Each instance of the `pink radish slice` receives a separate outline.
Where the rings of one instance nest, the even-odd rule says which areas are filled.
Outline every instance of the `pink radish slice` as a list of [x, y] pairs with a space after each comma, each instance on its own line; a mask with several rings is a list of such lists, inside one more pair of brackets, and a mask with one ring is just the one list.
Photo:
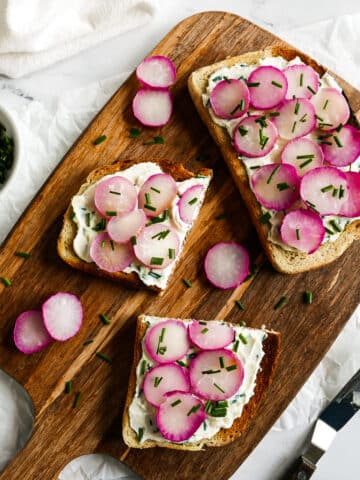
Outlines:
[[173, 96], [168, 90], [143, 88], [138, 91], [133, 100], [132, 107], [133, 113], [137, 120], [145, 126], [152, 127], [159, 127], [165, 125], [169, 120], [171, 116], [173, 108]]
[[175, 261], [179, 251], [180, 245], [180, 241], [175, 229], [167, 225], [154, 224], [143, 229], [138, 236], [134, 248], [134, 252], [137, 258], [145, 265], [154, 269], [163, 269]]
[[319, 81], [317, 73], [313, 69], [313, 68], [307, 65], [291, 65], [283, 70], [288, 82], [288, 88], [286, 96], [286, 99], [300, 98], [304, 98], [309, 99], [318, 91], [319, 87]]
[[284, 100], [288, 87], [287, 79], [283, 72], [277, 68], [272, 66], [260, 66], [253, 71], [249, 76], [247, 82], [250, 93], [250, 100], [253, 107], [257, 109], [269, 109], [274, 107]]
[[226, 347], [234, 340], [235, 330], [231, 327], [227, 325], [222, 325], [216, 322], [193, 321], [189, 326], [189, 336], [193, 344], [197, 346], [198, 348], [206, 350], [213, 350]]
[[152, 56], [143, 60], [137, 68], [136, 71], [136, 75], [138, 79], [145, 87], [158, 88], [166, 88], [176, 82], [176, 68], [170, 58], [163, 56]]
[[18, 350], [25, 354], [30, 354], [38, 352], [48, 346], [54, 339], [49, 334], [44, 326], [42, 312], [35, 310], [29, 310], [31, 311], [26, 311], [19, 315], [16, 320], [13, 335], [15, 344]]
[[342, 203], [339, 214], [346, 217], [356, 217], [360, 216], [360, 173], [354, 172], [344, 172], [346, 177], [348, 188], [348, 196], [345, 202]]
[[313, 211], [309, 210], [300, 209], [288, 212], [283, 219], [280, 229], [281, 238], [284, 243], [309, 254], [315, 252], [321, 244], [325, 235], [325, 231], [321, 217]]
[[253, 191], [260, 204], [269, 209], [273, 209], [277, 211], [283, 210], [288, 208], [298, 199], [299, 193], [299, 178], [295, 167], [289, 164], [284, 163], [282, 164], [270, 164], [262, 166], [253, 173], [250, 180]]
[[341, 209], [342, 205], [347, 201], [347, 182], [345, 174], [341, 171], [333, 167], [320, 167], [310, 171], [301, 179], [300, 188], [300, 196], [307, 205], [321, 215], [337, 215]]
[[244, 376], [244, 369], [238, 357], [231, 351], [227, 349], [219, 349], [217, 350], [200, 352], [195, 359], [193, 359], [189, 367], [190, 382], [194, 393], [202, 398], [214, 401], [224, 400], [229, 398], [238, 392], [243, 382]]
[[182, 195], [178, 203], [179, 213], [181, 220], [186, 223], [191, 224], [194, 220], [196, 213], [197, 212], [203, 196], [204, 189], [204, 185], [194, 185], [186, 190]]
[[125, 244], [120, 244], [113, 241], [108, 234], [104, 232], [105, 233], [100, 233], [93, 238], [90, 247], [90, 256], [99, 268], [108, 272], [120, 272], [129, 266], [134, 259], [132, 247], [129, 243]]
[[145, 343], [146, 350], [151, 358], [156, 362], [162, 364], [176, 361], [185, 356], [190, 347], [186, 326], [180, 321], [171, 319], [158, 323], [152, 326], [146, 334]]
[[308, 138], [302, 137], [289, 141], [284, 148], [281, 154], [281, 162], [292, 165], [296, 168], [298, 176], [301, 177], [311, 169], [319, 167], [323, 165], [323, 154], [320, 146]]
[[312, 97], [311, 102], [315, 109], [317, 117], [317, 127], [323, 130], [331, 130], [338, 127], [340, 124], [344, 124], [348, 121], [350, 114], [349, 106], [344, 96], [336, 88], [324, 88], [319, 90], [317, 94]]
[[42, 312], [44, 325], [49, 334], [54, 340], [61, 341], [65, 341], [71, 338], [77, 334], [81, 328], [83, 317], [83, 310], [81, 302], [74, 294], [60, 292], [47, 299], [42, 307]]
[[321, 142], [321, 147], [326, 161], [332, 165], [341, 167], [349, 165], [357, 159], [360, 155], [360, 131], [349, 125], [343, 126], [339, 132], [335, 131], [329, 136], [325, 135], [320, 138]]
[[110, 218], [115, 215], [128, 213], [136, 208], [137, 200], [137, 192], [135, 187], [129, 180], [124, 177], [118, 176], [113, 176], [100, 182], [97, 186], [95, 191], [94, 200], [96, 208], [101, 216]]
[[273, 120], [278, 130], [280, 137], [287, 139], [292, 139], [304, 136], [311, 132], [316, 126], [315, 110], [311, 102], [305, 99], [294, 99], [292, 100], [285, 100], [282, 105], [278, 108], [279, 116], [275, 116]]
[[244, 115], [247, 111], [249, 107], [250, 97], [249, 90], [244, 81], [235, 79], [229, 79], [218, 82], [210, 94], [210, 103], [213, 110], [218, 117], [225, 119], [229, 119], [238, 118]]
[[146, 216], [143, 210], [133, 210], [132, 212], [116, 217], [111, 218], [107, 225], [107, 231], [110, 238], [114, 241], [118, 243], [125, 243], [129, 242], [131, 238], [137, 235], [139, 231], [143, 228], [146, 222]]
[[157, 412], [156, 418], [156, 422], [162, 436], [166, 439], [172, 442], [182, 442], [188, 440], [198, 429], [206, 418], [206, 414], [201, 400], [190, 393], [178, 392], [172, 392], [166, 395], [166, 401], [161, 404]]
[[216, 287], [222, 289], [231, 289], [236, 287], [242, 283], [249, 273], [249, 269], [250, 261], [248, 252], [244, 247], [234, 242], [221, 242], [214, 245], [207, 253], [205, 259], [204, 266], [207, 279]]
[[234, 130], [234, 136], [233, 138], [234, 146], [237, 152], [248, 157], [261, 157], [266, 155], [271, 151], [275, 144], [278, 137], [278, 133], [274, 124], [263, 116], [259, 115], [252, 115], [242, 119]]
[[170, 206], [172, 202], [175, 198], [177, 193], [177, 185], [174, 179], [170, 175], [163, 173], [151, 175], [144, 183], [139, 192], [139, 208], [143, 208], [147, 216], [152, 217], [157, 216]]
[[166, 400], [164, 394], [175, 391], [190, 392], [190, 384], [187, 373], [183, 368], [176, 364], [172, 363], [162, 364], [163, 365], [156, 366], [146, 373], [143, 384], [144, 395], [147, 401], [152, 405], [156, 407], [160, 406], [161, 403]]

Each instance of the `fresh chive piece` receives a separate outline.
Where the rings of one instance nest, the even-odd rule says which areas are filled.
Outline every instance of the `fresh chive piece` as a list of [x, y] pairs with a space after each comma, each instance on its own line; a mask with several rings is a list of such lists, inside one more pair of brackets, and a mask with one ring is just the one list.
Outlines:
[[72, 381], [67, 381], [65, 384], [65, 392], [66, 394], [70, 394], [72, 393], [72, 389], [73, 383]]
[[145, 193], [145, 202], [147, 205], [151, 205], [151, 198], [149, 193]]
[[174, 259], [175, 257], [175, 249], [171, 248], [170, 249], [169, 247], [168, 252], [169, 259]]
[[219, 356], [219, 363], [221, 368], [224, 368], [225, 366], [224, 359], [225, 358], [221, 356], [220, 358]]
[[72, 407], [74, 409], [76, 409], [77, 408], [80, 401], [81, 396], [81, 392], [76, 392], [74, 400]]
[[102, 240], [101, 244], [101, 248], [105, 248], [106, 244], [106, 241], [104, 240]]
[[20, 257], [26, 259], [28, 259], [32, 256], [28, 253], [27, 253], [20, 251], [16, 251], [15, 254], [15, 256]]
[[329, 222], [331, 226], [332, 226], [335, 231], [340, 233], [341, 231], [341, 230], [335, 220], [332, 220]]
[[215, 370], [209, 369], [211, 370], [207, 370], [200, 372], [203, 374], [214, 374], [221, 373], [221, 370]]
[[210, 413], [213, 407], [213, 405], [211, 401], [209, 400], [207, 400], [205, 404], [205, 411], [206, 413]]
[[216, 216], [215, 217], [216, 220], [221, 220], [227, 218], [227, 214], [225, 213], [221, 213], [223, 214], [220, 214]]
[[205, 334], [210, 330], [207, 328], [205, 328], [201, 330], [201, 334]]
[[106, 216], [117, 216], [117, 212], [115, 211], [106, 211], [105, 214], [106, 212]]
[[106, 356], [103, 352], [99, 351], [97, 353], [96, 351], [96, 356], [101, 359], [107, 363], [111, 364], [112, 362], [112, 361], [107, 355]]
[[259, 220], [261, 224], [265, 224], [268, 223], [271, 218], [271, 214], [268, 212], [266, 212], [266, 213], [260, 216]]
[[236, 305], [239, 309], [240, 310], [244, 311], [245, 309], [245, 308], [241, 301], [239, 300], [235, 300], [235, 303]]
[[161, 278], [161, 275], [153, 271], [150, 271], [148, 274], [148, 275], [153, 277], [153, 278], [157, 279]]
[[105, 315], [107, 314], [101, 313], [100, 312], [99, 316], [101, 320], [104, 325], [109, 325], [111, 324], [111, 320]]
[[282, 84], [278, 82], [273, 80], [271, 83], [273, 85], [277, 87], [278, 88], [283, 88], [283, 84]]
[[314, 204], [308, 200], [306, 200], [306, 204], [310, 207], [310, 209], [319, 214], [319, 212], [316, 208], [315, 204]]
[[228, 77], [224, 75], [223, 78], [227, 83], [231, 83], [231, 81]]
[[247, 86], [250, 87], [258, 87], [260, 84], [260, 82], [247, 82]]
[[91, 215], [90, 212], [86, 213], [85, 219], [86, 217], [86, 220], [85, 220], [87, 228], [88, 227], [90, 227], [90, 215]]
[[144, 142], [143, 145], [151, 145], [160, 144], [164, 144], [165, 142], [164, 138], [161, 136], [155, 136], [152, 141]]
[[268, 178], [266, 183], [269, 184], [270, 184], [271, 181], [273, 177], [280, 168], [281, 165], [277, 165], [272, 171], [269, 177]]
[[256, 166], [251, 166], [250, 168], [251, 170], [255, 170], [260, 168], [260, 165], [254, 165]]
[[335, 233], [333, 231], [326, 227], [324, 227], [326, 232], [330, 235], [333, 235]]
[[345, 194], [345, 190], [343, 186], [344, 185], [340, 185], [339, 190], [339, 197], [340, 199], [343, 198], [344, 194]]
[[109, 189], [109, 193], [120, 196], [121, 194], [121, 193], [116, 191], [110, 190]]
[[266, 128], [267, 127], [266, 118], [265, 116], [262, 116], [260, 117], [255, 120], [255, 122], [260, 124], [263, 128]]
[[160, 194], [162, 192], [160, 190], [154, 187], [151, 187], [149, 188], [155, 192]]
[[332, 127], [333, 125], [332, 123], [328, 123], [322, 122], [323, 123], [319, 123], [318, 127], [320, 128], [324, 128], [322, 127], [327, 126]]
[[308, 159], [310, 158], [312, 159], [316, 156], [313, 154], [303, 154], [305, 155], [300, 155], [296, 156], [296, 159]]
[[74, 220], [74, 219], [76, 216], [75, 212], [73, 210], [70, 215], [70, 219], [73, 220]]
[[88, 340], [86, 340], [83, 344], [83, 346], [86, 346], [91, 344], [95, 341], [91, 339]]
[[[232, 371], [237, 369], [237, 365], [235, 364], [233, 365], [231, 365], [227, 367], [226, 368], [227, 371]], [[247, 344], [247, 341], [245, 338], [246, 342]]]
[[224, 391], [221, 386], [216, 383], [212, 384], [220, 391], [223, 393], [225, 393], [225, 389]]
[[230, 113], [230, 115], [234, 115], [235, 114], [237, 110], [243, 110], [244, 106], [244, 101], [242, 98], [240, 102]]
[[186, 368], [187, 367], [186, 363], [180, 360], [178, 360], [175, 362], [181, 366]]
[[280, 116], [280, 112], [270, 112], [269, 115], [271, 117], [275, 117]]
[[269, 137], [265, 137], [267, 136], [263, 137], [263, 140], [261, 144], [261, 149], [263, 150], [265, 147], [269, 139]]
[[201, 408], [201, 404], [198, 404], [194, 406], [187, 412], [187, 416], [189, 416], [193, 413], [195, 413]]
[[[157, 223], [161, 223], [168, 219], [169, 217], [169, 211], [167, 210], [165, 210], [162, 216], [155, 217], [151, 217], [150, 219], [150, 223], [146, 224], [146, 226], [149, 225]], [[152, 209], [157, 210], [152, 207], [148, 209]]]
[[137, 138], [141, 135], [141, 131], [137, 128], [135, 127], [131, 127], [129, 133], [129, 138]]
[[289, 299], [285, 296], [282, 296], [279, 301], [278, 301], [274, 307], [274, 310], [278, 310], [282, 308], [287, 301]]
[[11, 280], [7, 277], [1, 277], [1, 279], [2, 283], [6, 286], [4, 287], [11, 287], [12, 285], [12, 284]]
[[138, 244], [137, 243], [137, 241], [136, 236], [132, 236], [130, 240], [131, 240], [131, 244], [134, 245]]
[[147, 364], [146, 360], [142, 360], [140, 368], [140, 374], [143, 375], [145, 374], [146, 370], [146, 362]]
[[224, 408], [222, 407], [228, 407], [228, 403], [227, 400], [220, 400], [216, 402], [216, 408], [220, 407]]
[[248, 342], [248, 341], [245, 336], [241, 333], [240, 332], [239, 337], [243, 344], [247, 344]]
[[205, 321], [199, 321], [198, 323], [201, 325], [207, 325], [207, 322]]
[[103, 217], [100, 221], [92, 230], [97, 231], [101, 231], [105, 230], [106, 226], [106, 221]]
[[332, 134], [321, 134], [323, 135], [319, 135], [317, 138], [318, 140], [322, 140], [332, 137]]
[[316, 93], [316, 92], [312, 87], [308, 85], [307, 88], [314, 96]]
[[[156, 211], [156, 207], [150, 206], [152, 205], [145, 204], [144, 207], [145, 208], [152, 211]], [[153, 222], [151, 223], [157, 223], [155, 222], [151, 221]]]
[[309, 159], [299, 165], [299, 168], [303, 168], [309, 164], [313, 161], [313, 159]]
[[306, 121], [307, 113], [306, 113], [300, 118], [300, 122], [302, 123], [305, 123]]
[[294, 121], [291, 132], [294, 133], [296, 126], [297, 122], [295, 121]]
[[313, 295], [311, 291], [305, 291], [303, 295], [303, 297], [304, 303], [308, 304], [312, 304], [313, 299]]
[[283, 191], [289, 189], [290, 187], [287, 182], [282, 182], [277, 184], [277, 188], [279, 191]]
[[174, 407], [182, 403], [183, 402], [179, 399], [177, 400], [172, 403], [171, 402], [171, 407]]
[[140, 442], [141, 442], [142, 439], [144, 434], [144, 428], [139, 428], [138, 430], [137, 437], [137, 441]]
[[335, 130], [338, 132], [340, 132], [343, 127], [343, 125], [341, 122]]
[[334, 188], [332, 195], [334, 197], [336, 197], [338, 192], [338, 189], [336, 188]]
[[300, 229], [298, 228], [296, 228], [296, 236], [297, 240], [300, 240], [301, 238]]
[[222, 80], [222, 76], [220, 75], [221, 76], [217, 76], [213, 78], [212, 79], [213, 82]]
[[115, 249], [114, 243], [113, 240], [110, 240], [110, 245], [113, 252]]
[[163, 378], [164, 377], [155, 377], [154, 382], [154, 387], [157, 388], [161, 382]]
[[328, 186], [321, 188], [321, 192], [325, 193], [326, 192], [333, 189], [335, 187], [332, 185], [328, 185]]
[[227, 413], [227, 409], [225, 408], [214, 408], [213, 410], [212, 408], [210, 415], [213, 417], [225, 417]]
[[302, 72], [300, 75], [300, 80], [299, 85], [302, 86], [303, 86], [303, 83], [304, 75]]
[[195, 197], [187, 203], [190, 205], [196, 204], [195, 203], [199, 200], [197, 199], [199, 198]]
[[327, 98], [322, 108], [324, 110], [326, 110], [327, 106], [329, 102], [329, 101]]
[[239, 340], [236, 340], [234, 345], [233, 347], [233, 351], [236, 353], [238, 350], [239, 344]]
[[298, 102], [297, 101], [295, 106], [294, 113], [297, 114], [298, 114], [300, 106], [300, 103]]
[[102, 135], [100, 136], [96, 139], [95, 139], [93, 143], [95, 144], [93, 145], [97, 145], [103, 142], [107, 139], [107, 136], [106, 135]]
[[165, 239], [170, 232], [169, 228], [168, 230], [165, 230], [161, 231], [150, 238], [154, 239], [157, 238], [155, 239], [161, 240]]
[[242, 321], [239, 322], [239, 325], [242, 327], [246, 327], [246, 322], [242, 320]]
[[185, 285], [189, 288], [193, 287], [192, 286], [192, 283], [187, 279], [185, 278], [182, 280]]
[[340, 140], [338, 136], [334, 135], [333, 137], [335, 142], [340, 149], [341, 147], [342, 149], [343, 145]]
[[162, 343], [163, 342], [166, 330], [166, 329], [164, 326], [161, 330], [161, 333], [159, 339], [160, 343]]
[[324, 118], [320, 117], [319, 115], [315, 114], [315, 118], [319, 120], [320, 122], [324, 122]]
[[162, 265], [164, 260], [163, 258], [159, 257], [152, 257], [150, 261], [150, 264], [153, 265]]
[[238, 130], [241, 136], [245, 136], [248, 132], [248, 130], [244, 127], [241, 125], [238, 128]]

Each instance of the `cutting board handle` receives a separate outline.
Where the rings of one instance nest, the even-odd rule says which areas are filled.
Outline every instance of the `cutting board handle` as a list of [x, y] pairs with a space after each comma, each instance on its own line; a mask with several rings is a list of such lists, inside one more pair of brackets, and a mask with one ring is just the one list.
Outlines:
[[292, 466], [285, 476], [284, 475], [283, 480], [308, 480], [316, 470], [316, 466], [307, 460], [302, 456], [292, 465]]

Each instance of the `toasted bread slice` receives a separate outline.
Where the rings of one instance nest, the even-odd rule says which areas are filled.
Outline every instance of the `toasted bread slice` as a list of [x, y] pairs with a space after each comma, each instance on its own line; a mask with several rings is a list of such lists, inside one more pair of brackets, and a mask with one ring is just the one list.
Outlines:
[[[319, 268], [332, 262], [343, 254], [353, 241], [360, 238], [360, 220], [355, 220], [350, 223], [335, 241], [329, 241], [325, 243], [315, 252], [310, 255], [299, 251], [286, 250], [279, 245], [268, 241], [269, 228], [268, 224], [262, 224], [258, 221], [262, 213], [260, 205], [250, 187], [246, 170], [233, 147], [230, 137], [227, 132], [213, 121], [207, 108], [204, 106], [202, 96], [206, 91], [209, 76], [214, 72], [222, 68], [231, 66], [238, 63], [255, 64], [261, 59], [270, 57], [281, 56], [289, 61], [298, 56], [305, 63], [309, 65], [321, 76], [326, 73], [326, 69], [298, 50], [286, 47], [275, 46], [259, 51], [251, 52], [235, 57], [198, 69], [191, 74], [188, 80], [188, 87], [195, 106], [201, 118], [206, 125], [213, 138], [218, 145], [250, 214], [252, 220], [264, 249], [274, 268], [283, 273], [293, 274]], [[352, 111], [351, 112], [351, 123], [360, 128]]]
[[148, 327], [146, 321], [146, 315], [140, 315], [137, 320], [137, 326], [135, 338], [133, 362], [130, 375], [128, 389], [123, 416], [123, 438], [126, 444], [132, 448], [144, 448], [161, 447], [180, 450], [201, 450], [205, 447], [218, 447], [226, 445], [237, 439], [248, 427], [255, 415], [261, 403], [272, 380], [280, 349], [280, 334], [273, 331], [265, 331], [268, 335], [263, 343], [263, 347], [265, 354], [261, 362], [259, 370], [256, 379], [256, 385], [254, 393], [249, 402], [245, 405], [241, 416], [235, 419], [231, 427], [227, 429], [221, 429], [216, 435], [209, 439], [205, 439], [196, 443], [188, 444], [174, 443], [167, 441], [160, 441], [146, 440], [140, 443], [137, 438], [137, 433], [131, 428], [129, 414], [129, 408], [136, 391], [136, 369], [142, 355], [142, 341]]

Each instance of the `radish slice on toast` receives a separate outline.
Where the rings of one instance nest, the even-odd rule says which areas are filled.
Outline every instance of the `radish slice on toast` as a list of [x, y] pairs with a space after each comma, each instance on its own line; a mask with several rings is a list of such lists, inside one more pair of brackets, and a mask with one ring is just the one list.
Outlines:
[[90, 245], [90, 256], [99, 268], [108, 272], [120, 272], [129, 266], [134, 259], [132, 247], [129, 243], [120, 244], [113, 241], [107, 233], [103, 232], [94, 237]]
[[204, 190], [204, 185], [194, 185], [186, 190], [182, 195], [178, 203], [179, 215], [182, 221], [190, 225], [193, 222], [200, 205]]
[[175, 229], [167, 225], [154, 224], [146, 227], [141, 231], [136, 240], [136, 244], [134, 246], [134, 252], [137, 258], [145, 265], [154, 269], [162, 269], [174, 262], [179, 252], [180, 246], [180, 241]]
[[340, 209], [339, 214], [346, 217], [356, 217], [360, 216], [360, 173], [354, 172], [344, 172], [347, 181], [348, 191], [348, 196], [346, 200], [341, 205]]
[[148, 217], [153, 217], [157, 216], [170, 206], [177, 193], [177, 185], [174, 179], [170, 175], [163, 173], [159, 173], [150, 176], [143, 184], [139, 192], [139, 207], [143, 209]]
[[331, 130], [337, 128], [340, 124], [344, 125], [348, 121], [350, 114], [349, 106], [344, 96], [336, 88], [324, 88], [319, 90], [317, 94], [312, 97], [311, 102], [315, 108], [317, 123], [317, 127], [323, 130]]
[[282, 163], [293, 165], [296, 168], [298, 176], [301, 177], [311, 169], [319, 167], [323, 165], [323, 154], [320, 146], [308, 138], [302, 137], [295, 139], [288, 142], [282, 151], [281, 158]]
[[158, 88], [166, 88], [175, 83], [176, 79], [176, 68], [170, 58], [163, 56], [152, 56], [143, 60], [136, 69], [136, 75], [138, 79], [145, 87]]
[[325, 231], [321, 217], [313, 211], [309, 210], [300, 209], [288, 212], [284, 217], [280, 229], [281, 238], [284, 243], [309, 254], [315, 252], [321, 244], [325, 235]]
[[47, 299], [42, 307], [42, 312], [44, 325], [50, 336], [57, 341], [65, 341], [76, 335], [79, 331], [81, 327], [83, 318], [83, 311], [81, 302], [74, 294], [60, 292]]
[[323, 151], [325, 159], [330, 165], [341, 167], [349, 165], [357, 159], [360, 155], [360, 131], [349, 125], [346, 125], [339, 130], [341, 131], [335, 131], [325, 135], [319, 135], [319, 139], [321, 140], [321, 147]]
[[286, 100], [279, 106], [278, 111], [279, 115], [273, 118], [273, 120], [278, 130], [280, 137], [287, 139], [292, 139], [304, 136], [311, 132], [315, 128], [316, 124], [315, 111], [314, 107], [310, 101], [305, 99], [293, 99], [291, 100]]
[[147, 372], [144, 378], [143, 387], [144, 395], [147, 401], [152, 405], [156, 407], [160, 406], [161, 403], [166, 400], [164, 394], [175, 391], [190, 392], [190, 384], [187, 371], [175, 363], [167, 363], [156, 366]]
[[250, 100], [253, 107], [257, 109], [269, 109], [274, 107], [284, 100], [288, 87], [287, 79], [283, 72], [277, 68], [272, 66], [260, 66], [253, 71], [249, 76], [247, 82], [250, 93]]
[[135, 187], [129, 180], [124, 177], [118, 176], [113, 176], [100, 182], [97, 186], [95, 191], [94, 200], [96, 208], [101, 216], [109, 218], [121, 214], [128, 213], [136, 208], [137, 200], [137, 192]]
[[259, 115], [252, 115], [241, 120], [234, 130], [234, 136], [233, 138], [234, 146], [237, 152], [248, 157], [261, 157], [267, 155], [273, 148], [278, 137], [278, 133], [274, 124], [263, 116]]
[[189, 349], [190, 345], [186, 326], [180, 321], [169, 319], [169, 320], [153, 325], [146, 334], [145, 343], [146, 350], [151, 358], [158, 363], [166, 363], [173, 362], [180, 359], [185, 356]]
[[304, 98], [308, 99], [312, 97], [318, 91], [319, 87], [319, 79], [317, 73], [313, 69], [313, 68], [307, 65], [291, 65], [283, 70], [288, 82], [288, 88], [286, 96], [286, 99], [300, 98]]
[[189, 336], [193, 344], [197, 346], [198, 348], [206, 350], [213, 350], [226, 347], [233, 342], [235, 331], [233, 328], [227, 325], [222, 325], [216, 322], [193, 321], [189, 326]]
[[138, 91], [133, 100], [132, 107], [134, 115], [140, 123], [141, 123], [145, 126], [152, 127], [159, 127], [165, 125], [169, 120], [171, 116], [173, 108], [173, 96], [169, 91], [162, 89], [157, 89], [143, 88]]
[[15, 344], [18, 350], [25, 354], [30, 354], [38, 352], [48, 346], [54, 339], [49, 334], [46, 329], [43, 322], [42, 311], [31, 310], [30, 311], [26, 311], [19, 315], [16, 320], [13, 335]]
[[241, 117], [246, 113], [249, 107], [250, 97], [249, 90], [244, 81], [235, 79], [228, 79], [219, 82], [210, 93], [210, 103], [213, 110], [218, 117], [225, 119], [232, 119]]
[[107, 225], [107, 231], [110, 238], [114, 241], [118, 243], [125, 243], [129, 242], [131, 238], [137, 235], [139, 231], [143, 228], [146, 222], [146, 216], [143, 210], [138, 209], [123, 215], [111, 218]]

